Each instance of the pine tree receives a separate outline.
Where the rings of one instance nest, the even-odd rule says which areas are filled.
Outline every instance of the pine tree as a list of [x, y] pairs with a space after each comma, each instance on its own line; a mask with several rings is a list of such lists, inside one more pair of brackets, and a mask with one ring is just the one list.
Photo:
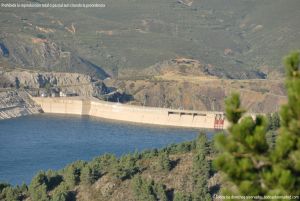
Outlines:
[[137, 163], [137, 159], [128, 154], [129, 155], [125, 155], [120, 158], [118, 163], [112, 168], [112, 172], [114, 176], [118, 179], [125, 180], [130, 178], [140, 171]]
[[98, 167], [94, 164], [91, 163], [87, 165], [82, 169], [80, 177], [80, 181], [81, 183], [86, 185], [90, 185], [97, 181], [101, 176], [101, 172]]
[[86, 162], [82, 161], [78, 160], [80, 161], [75, 161], [75, 162], [69, 165], [63, 170], [63, 174], [64, 180], [69, 186], [71, 188], [79, 184], [80, 180], [80, 175], [82, 170], [86, 164]]
[[280, 126], [280, 117], [278, 113], [279, 112], [276, 112], [272, 114], [272, 125], [274, 130], [278, 129]]
[[136, 176], [135, 176], [132, 181], [132, 188], [135, 196], [137, 200], [142, 201], [157, 201], [155, 191], [153, 186], [154, 184], [152, 181], [150, 182], [146, 180], [142, 179], [140, 175]]
[[280, 126], [280, 118], [278, 112], [274, 112], [276, 113], [270, 114], [270, 113], [266, 115], [268, 122], [268, 130], [273, 131], [277, 130]]
[[158, 161], [159, 169], [163, 171], [167, 171], [167, 172], [171, 170], [172, 166], [171, 161], [169, 158], [168, 154], [166, 152], [162, 152], [162, 154], [161, 152], [158, 158]]
[[276, 143], [274, 152], [271, 155], [272, 165], [272, 172], [266, 175], [267, 184], [271, 189], [269, 194], [292, 195], [300, 195], [300, 66], [300, 52], [294, 52], [287, 56], [284, 61], [286, 69], [286, 84], [288, 99], [288, 103], [282, 107], [280, 113], [281, 121], [281, 125]]
[[207, 138], [205, 134], [200, 134], [197, 139], [196, 144], [196, 152], [193, 161], [193, 171], [194, 185], [194, 189], [192, 197], [193, 197], [193, 201], [207, 201], [211, 200], [211, 197], [209, 193], [208, 187], [209, 173], [210, 169], [209, 164], [206, 158], [208, 154], [208, 145]]
[[46, 172], [39, 172], [32, 180], [29, 187], [30, 196], [33, 201], [48, 201], [49, 199], [48, 195], [47, 194], [47, 177], [45, 173]]
[[[244, 111], [240, 106], [240, 102], [238, 94], [234, 94], [226, 100], [226, 112], [227, 118], [231, 125], [228, 130], [228, 135], [223, 134], [216, 137], [216, 146], [221, 149], [221, 153], [214, 162], [215, 167], [225, 174], [229, 183], [226, 189], [223, 189], [223, 193], [227, 195], [260, 195], [264, 194], [264, 189], [262, 189], [262, 173], [270, 168], [268, 161], [268, 145], [266, 139], [267, 122], [263, 116], [257, 116], [255, 120], [250, 117], [241, 118]], [[235, 187], [237, 188], [230, 188]]]
[[63, 182], [58, 186], [51, 192], [52, 196], [51, 201], [64, 201], [75, 200], [73, 199], [72, 198], [72, 193], [69, 188], [68, 184], [65, 183], [67, 182]]
[[274, 195], [300, 195], [300, 78], [299, 65], [300, 57], [298, 51], [285, 58], [285, 64], [287, 73], [286, 88], [287, 86], [288, 101], [287, 105], [283, 106], [280, 113], [281, 125], [278, 138], [277, 138], [274, 150], [269, 148], [266, 139], [268, 124], [265, 117], [257, 116], [254, 120], [250, 117], [245, 117], [241, 118], [244, 112], [240, 105], [239, 94], [234, 94], [226, 100], [226, 116], [231, 125], [228, 130], [228, 134], [222, 134], [217, 136], [215, 140], [216, 146], [220, 149], [221, 153], [214, 161], [214, 166], [223, 173], [225, 179], [223, 191], [224, 195], [251, 195], [255, 196]]

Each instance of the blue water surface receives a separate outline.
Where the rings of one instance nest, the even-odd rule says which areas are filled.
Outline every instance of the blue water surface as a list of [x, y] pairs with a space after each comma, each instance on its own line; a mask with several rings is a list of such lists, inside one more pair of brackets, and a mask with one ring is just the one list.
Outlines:
[[51, 115], [41, 114], [36, 115], [0, 121], [0, 181], [5, 181], [15, 185], [24, 182], [29, 184], [32, 178], [39, 170], [60, 169], [69, 163], [78, 160], [89, 160], [104, 153], [113, 153], [119, 156], [137, 150], [141, 150], [153, 148], [160, 148], [173, 143], [177, 143], [190, 140], [195, 139], [200, 130], [140, 125], [121, 122], [109, 121], [98, 118], [64, 115]]

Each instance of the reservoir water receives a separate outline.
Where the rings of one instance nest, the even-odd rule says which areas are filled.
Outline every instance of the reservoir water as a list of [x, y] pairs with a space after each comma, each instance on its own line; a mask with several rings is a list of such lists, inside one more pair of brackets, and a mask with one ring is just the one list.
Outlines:
[[194, 130], [164, 127], [158, 127], [130, 124], [121, 122], [107, 121], [102, 119], [89, 117], [40, 114], [42, 115], [36, 115], [0, 121], [0, 181], [4, 181], [13, 184], [30, 183], [31, 179], [39, 170], [60, 169], [69, 163], [78, 160], [90, 160], [95, 157], [105, 153], [113, 153], [119, 156], [136, 150], [140, 151], [145, 149], [160, 148], [173, 143], [177, 143], [190, 140], [195, 139], [199, 132], [198, 130]]

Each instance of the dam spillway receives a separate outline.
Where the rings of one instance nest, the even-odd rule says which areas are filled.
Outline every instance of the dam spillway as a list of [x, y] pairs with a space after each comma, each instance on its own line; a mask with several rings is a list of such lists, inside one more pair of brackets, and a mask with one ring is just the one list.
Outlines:
[[223, 112], [200, 111], [184, 110], [180, 110], [164, 108], [149, 107], [139, 106], [117, 103], [103, 101], [93, 98], [89, 99], [78, 97], [56, 97], [52, 98], [38, 97], [31, 97], [35, 102], [40, 105], [42, 109], [45, 113], [62, 114], [87, 115], [108, 119], [138, 123], [158, 125], [194, 128], [217, 129], [224, 129], [228, 127], [228, 123], [225, 118]]

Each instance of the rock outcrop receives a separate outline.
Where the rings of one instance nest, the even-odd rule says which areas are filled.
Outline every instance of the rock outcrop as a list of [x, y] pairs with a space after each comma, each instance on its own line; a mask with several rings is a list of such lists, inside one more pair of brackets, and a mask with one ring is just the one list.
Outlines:
[[6, 119], [35, 114], [42, 112], [41, 108], [31, 100], [30, 96], [25, 92], [23, 91], [10, 90], [5, 92], [0, 92], [0, 119]]
[[100, 96], [110, 92], [108, 88], [105, 86], [101, 80], [94, 80], [91, 76], [82, 74], [75, 73], [41, 72], [15, 70], [7, 72], [3, 72], [2, 77], [3, 77], [16, 88], [24, 88], [37, 93], [42, 90], [46, 90], [55, 89], [59, 91], [67, 92], [79, 95], [80, 96]]

